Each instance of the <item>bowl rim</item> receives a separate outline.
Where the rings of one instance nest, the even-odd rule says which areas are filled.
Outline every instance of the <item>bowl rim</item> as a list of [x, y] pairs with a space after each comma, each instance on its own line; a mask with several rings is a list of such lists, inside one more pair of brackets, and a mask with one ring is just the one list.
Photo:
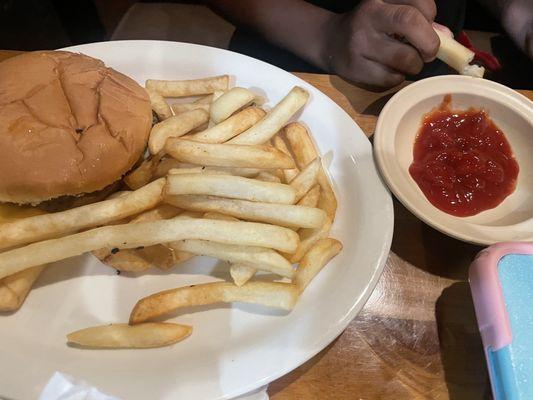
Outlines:
[[[516, 91], [501, 84], [484, 79], [458, 75], [443, 75], [420, 80], [402, 88], [389, 99], [379, 115], [375, 130], [373, 141], [374, 156], [380, 173], [389, 188], [403, 205], [418, 218], [430, 226], [447, 235], [463, 241], [479, 245], [489, 245], [497, 242], [511, 240], [507, 237], [491, 238], [487, 236], [478, 236], [464, 231], [461, 227], [467, 225], [474, 227], [484, 227], [481, 225], [462, 220], [455, 226], [446, 223], [447, 219], [437, 220], [433, 219], [418, 207], [417, 203], [408, 198], [396, 177], [398, 175], [392, 172], [388, 163], [391, 158], [391, 153], [384, 150], [392, 145], [388, 142], [396, 143], [395, 139], [397, 133], [396, 129], [386, 130], [385, 126], [392, 110], [398, 105], [399, 99], [403, 99], [424, 86], [432, 86], [444, 82], [451, 83], [449, 92], [452, 96], [456, 94], [470, 94], [489, 98], [496, 100], [515, 114], [519, 111], [497, 98], [499, 96], [512, 98], [525, 108], [526, 112], [525, 119], [533, 125], [533, 101]], [[474, 86], [488, 88], [490, 92], [478, 93], [473, 90]], [[434, 92], [428, 91], [427, 97], [420, 97], [420, 100], [434, 96]], [[525, 221], [506, 226], [511, 228]], [[397, 159], [396, 150], [392, 156]], [[504, 232], [506, 227], [502, 227], [500, 232]], [[449, 218], [458, 218], [450, 214]], [[468, 85], [460, 86], [466, 82]], [[396, 149], [395, 143], [392, 148]], [[413, 180], [412, 184], [417, 185]], [[429, 203], [432, 207], [436, 207]]]

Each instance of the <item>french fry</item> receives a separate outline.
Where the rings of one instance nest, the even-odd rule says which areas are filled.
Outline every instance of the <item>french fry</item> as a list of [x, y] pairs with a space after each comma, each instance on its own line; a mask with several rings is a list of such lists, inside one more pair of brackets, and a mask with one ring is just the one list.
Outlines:
[[434, 28], [435, 31], [439, 37], [440, 41], [440, 45], [436, 57], [454, 69], [461, 74], [476, 77], [482, 78], [486, 69], [477, 65], [470, 65], [474, 58], [475, 53], [452, 38], [447, 32]]
[[159, 204], [154, 208], [143, 212], [131, 219], [130, 223], [138, 223], [155, 221], [159, 220], [172, 218], [177, 216], [183, 211], [175, 207], [168, 204]]
[[298, 299], [298, 291], [295, 285], [284, 283], [256, 282], [249, 282], [240, 287], [228, 282], [213, 282], [167, 290], [149, 296], [139, 300], [131, 312], [129, 324], [137, 324], [155, 318], [181, 308], [219, 303], [238, 302], [257, 304], [291, 311]]
[[[274, 147], [281, 151], [292, 158], [292, 156], [290, 152], [282, 138], [278, 135], [276, 135], [273, 139], [273, 143]], [[299, 173], [299, 169], [297, 168], [293, 168], [291, 169], [285, 169], [283, 170], [284, 178], [285, 182], [288, 183]]]
[[213, 102], [210, 109], [210, 117], [213, 122], [217, 124], [225, 120], [237, 111], [250, 104], [254, 101], [255, 95], [250, 90], [239, 87], [234, 87], [226, 92]]
[[265, 171], [262, 171], [254, 178], [261, 181], [268, 182], [281, 183], [281, 179], [277, 176], [269, 172]]
[[133, 326], [126, 324], [112, 324], [87, 328], [70, 333], [67, 336], [68, 343], [83, 347], [106, 349], [129, 348], [151, 348], [167, 346], [179, 342], [192, 334], [192, 327], [173, 323], [145, 323]]
[[176, 196], [166, 196], [165, 201], [170, 204], [187, 210], [209, 212], [218, 212], [230, 215], [240, 219], [252, 221], [263, 222], [276, 225], [290, 227], [303, 227], [314, 228], [322, 226], [327, 221], [327, 216], [324, 211], [317, 208], [312, 208], [293, 205], [265, 203], [242, 200], [220, 198], [213, 196], [191, 195], [178, 195]]
[[198, 98], [195, 102], [196, 103], [210, 104], [224, 93], [224, 91], [220, 90], [216, 90], [218, 91], [215, 91], [211, 94]]
[[309, 207], [317, 207], [320, 196], [320, 192], [321, 190], [319, 185], [315, 185], [297, 202], [297, 206], [298, 205]]
[[[295, 160], [301, 170], [315, 159], [318, 158], [318, 154], [309, 134], [306, 128], [298, 122], [289, 124], [284, 128], [284, 132], [295, 156]], [[317, 180], [321, 187], [321, 196], [318, 207], [325, 211], [332, 220], [334, 220], [337, 207], [337, 201], [330, 182], [322, 167], [318, 175]]]
[[[171, 169], [180, 168], [182, 167], [183, 163], [182, 163], [175, 159], [167, 156], [165, 156], [158, 164], [155, 169], [154, 173], [154, 177], [157, 178], [165, 177], [169, 172]], [[190, 167], [192, 166], [188, 166], [186, 167]]]
[[326, 223], [316, 228], [306, 229], [300, 229], [298, 232], [300, 239], [300, 244], [297, 249], [295, 253], [291, 255], [286, 255], [291, 263], [296, 263], [300, 262], [302, 258], [313, 245], [319, 240], [327, 237], [329, 234], [331, 228], [332, 222], [328, 219]]
[[208, 212], [203, 214], [203, 218], [210, 219], [224, 220], [235, 221], [239, 221], [237, 218], [224, 214], [216, 212]]
[[216, 258], [234, 263], [249, 265], [261, 270], [268, 271], [281, 276], [291, 278], [294, 273], [292, 266], [286, 259], [272, 249], [267, 249], [259, 247], [234, 245], [225, 244], [200, 240], [184, 240], [177, 242], [173, 242], [169, 245], [175, 250], [188, 252], [197, 255], [201, 255]]
[[168, 159], [173, 161], [170, 162], [166, 159], [160, 163], [161, 168], [158, 167], [154, 176], [158, 176], [164, 174], [160, 176], [165, 176], [168, 174], [179, 174], [183, 172], [179, 171], [183, 169], [190, 172], [185, 173], [195, 173], [201, 169], [202, 173], [215, 174], [220, 174], [233, 175], [247, 177], [255, 177], [263, 170], [256, 168], [224, 167], [202, 166], [193, 164], [183, 163], [173, 159]]
[[207, 219], [199, 219], [181, 220], [177, 217], [173, 219], [134, 224], [106, 226], [63, 237], [30, 244], [26, 246], [0, 253], [0, 279], [30, 267], [57, 261], [102, 248], [133, 248], [188, 239], [210, 240], [222, 243], [265, 247], [287, 252], [295, 252], [298, 245], [298, 235], [292, 230], [277, 226], [247, 222], [220, 221]]
[[155, 266], [153, 263], [139, 255], [135, 249], [126, 249], [122, 250], [116, 249], [116, 252], [112, 252], [107, 249], [100, 249], [91, 253], [103, 263], [119, 271], [126, 272], [142, 272]]
[[230, 267], [230, 274], [236, 286], [242, 286], [250, 280], [256, 274], [257, 270], [253, 267], [248, 265], [242, 264], [232, 264]]
[[220, 75], [201, 79], [185, 80], [157, 80], [151, 79], [147, 80], [145, 85], [147, 90], [152, 90], [164, 97], [185, 97], [211, 94], [218, 90], [226, 91], [229, 86], [229, 75]]
[[265, 117], [256, 124], [244, 132], [229, 141], [230, 143], [251, 145], [262, 144], [270, 140], [290, 119], [300, 109], [305, 105], [309, 96], [308, 92], [299, 87], [295, 86]]
[[32, 287], [35, 282], [45, 267], [45, 265], [40, 265], [35, 267], [22, 271], [6, 277], [0, 280], [0, 312], [14, 311], [20, 308]]
[[300, 292], [303, 292], [308, 285], [312, 280], [332, 258], [336, 256], [343, 248], [342, 244], [337, 239], [326, 238], [320, 240], [314, 244], [301, 260], [295, 276], [293, 282], [297, 287]]
[[291, 158], [271, 146], [259, 145], [212, 144], [196, 142], [188, 140], [176, 138], [170, 138], [165, 145], [165, 151], [174, 158], [182, 162], [199, 164], [201, 165], [223, 167], [237, 167], [269, 169], [284, 168], [292, 168], [294, 165]]
[[152, 90], [146, 89], [150, 99], [152, 110], [156, 113], [160, 120], [165, 120], [173, 115], [170, 107], [163, 97], [158, 93]]
[[197, 166], [195, 167], [175, 168], [168, 171], [168, 175], [182, 175], [199, 174], [222, 175], [230, 175], [226, 172], [221, 170], [213, 169], [208, 169], [205, 167]]
[[210, 108], [210, 104], [200, 103], [175, 103], [170, 106], [175, 116], [176, 115], [177, 115], [188, 111], [200, 109], [209, 112]]
[[301, 170], [301, 172], [290, 181], [290, 186], [296, 190], [296, 197], [295, 202], [299, 201], [317, 182], [318, 172], [319, 174], [321, 163], [320, 165], [320, 160], [321, 159], [317, 158], [309, 163], [306, 167]]
[[208, 121], [209, 115], [205, 110], [196, 109], [198, 110], [191, 110], [169, 118], [157, 124], [152, 128], [148, 142], [148, 146], [151, 154], [155, 154], [161, 151], [165, 146], [167, 139], [184, 135], [192, 130]]
[[155, 170], [161, 159], [164, 155], [164, 153], [160, 152], [148, 159], [143, 161], [138, 167], [129, 173], [125, 176], [124, 181], [129, 188], [134, 190], [138, 189], [147, 184], [153, 179], [154, 174]]
[[253, 179], [230, 175], [206, 174], [193, 173], [193, 174], [168, 175], [167, 182], [165, 189], [165, 195], [185, 195], [189, 194], [198, 195], [208, 195], [261, 202], [287, 204], [294, 204], [296, 197], [296, 190], [291, 186], [285, 184], [261, 181]]
[[248, 129], [266, 115], [265, 111], [257, 107], [248, 107], [212, 127], [200, 132], [186, 136], [186, 139], [207, 143], [223, 143]]
[[161, 178], [125, 196], [99, 202], [60, 212], [34, 216], [6, 223], [0, 225], [0, 249], [42, 240], [79, 230], [109, 223], [151, 208], [158, 204], [161, 199], [161, 194], [166, 181]]

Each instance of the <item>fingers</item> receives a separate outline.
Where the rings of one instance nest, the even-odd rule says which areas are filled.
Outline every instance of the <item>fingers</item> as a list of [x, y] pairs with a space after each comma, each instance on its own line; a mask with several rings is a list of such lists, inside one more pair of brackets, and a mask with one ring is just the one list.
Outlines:
[[418, 51], [413, 47], [407, 44], [402, 43], [383, 34], [384, 38], [379, 43], [380, 52], [375, 52], [367, 56], [369, 59], [384, 65], [394, 71], [406, 75], [417, 75], [422, 70], [424, 63]]
[[434, 59], [437, 53], [440, 43], [438, 36], [434, 31], [431, 24], [417, 8], [406, 5], [391, 5], [384, 8], [378, 25], [378, 29], [390, 35], [399, 35], [403, 37], [413, 46], [418, 50], [425, 62], [428, 62]]
[[415, 8], [425, 17], [427, 21], [432, 22], [436, 16], [437, 10], [436, 5], [434, 0], [384, 0], [386, 3], [398, 5], [406, 5], [411, 6]]
[[361, 67], [365, 78], [363, 83], [376, 88], [390, 88], [398, 85], [404, 81], [405, 77], [403, 74], [399, 73], [376, 61], [368, 59], [364, 59]]

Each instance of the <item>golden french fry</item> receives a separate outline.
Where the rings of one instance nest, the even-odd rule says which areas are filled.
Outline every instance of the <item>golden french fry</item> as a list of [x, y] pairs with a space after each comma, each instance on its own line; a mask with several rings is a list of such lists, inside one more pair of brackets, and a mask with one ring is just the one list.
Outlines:
[[173, 219], [133, 224], [106, 226], [63, 237], [59, 239], [51, 239], [0, 253], [0, 279], [4, 277], [34, 266], [57, 261], [102, 248], [133, 248], [188, 239], [210, 240], [223, 243], [265, 247], [287, 252], [295, 252], [298, 245], [299, 239], [297, 234], [289, 229], [273, 225], [245, 222], [221, 221], [206, 219], [191, 219], [181, 220], [177, 217]]
[[197, 103], [210, 104], [224, 93], [224, 91], [220, 90], [218, 90], [214, 92], [213, 93], [206, 96], [203, 96], [194, 101]]
[[165, 156], [158, 164], [155, 169], [154, 176], [156, 178], [158, 178], [165, 177], [171, 169], [177, 168], [181, 168], [183, 164], [171, 157], [167, 156]]
[[131, 313], [129, 323], [136, 324], [146, 321], [184, 307], [198, 306], [218, 303], [239, 302], [257, 304], [291, 311], [298, 299], [298, 291], [295, 285], [284, 283], [258, 282], [249, 282], [240, 287], [228, 282], [214, 282], [172, 289], [153, 294], [138, 301]]
[[230, 274], [236, 286], [242, 286], [250, 280], [256, 274], [257, 270], [253, 267], [248, 265], [240, 264], [232, 264], [230, 267]]
[[273, 250], [259, 247], [249, 246], [231, 245], [200, 240], [184, 240], [177, 242], [173, 242], [169, 244], [174, 250], [187, 252], [200, 255], [216, 258], [234, 263], [250, 265], [258, 269], [271, 272], [281, 276], [291, 278], [294, 273], [292, 266], [285, 258]]
[[231, 116], [222, 122], [200, 132], [186, 136], [186, 139], [207, 143], [223, 143], [248, 129], [266, 115], [265, 111], [257, 107], [248, 107]]
[[155, 221], [159, 220], [172, 218], [177, 216], [183, 211], [175, 207], [168, 204], [159, 204], [154, 208], [147, 211], [143, 212], [131, 219], [130, 223], [138, 223]]
[[204, 174], [193, 173], [191, 174], [169, 174], [167, 178], [167, 183], [165, 190], [165, 195], [185, 195], [189, 194], [198, 195], [208, 195], [262, 202], [286, 204], [294, 204], [296, 197], [296, 190], [291, 186], [285, 184], [261, 181], [254, 179], [246, 178], [238, 176], [213, 174], [204, 173]]
[[20, 308], [36, 280], [44, 269], [45, 265], [41, 265], [22, 271], [6, 277], [0, 280], [0, 312], [14, 311]]
[[[276, 135], [273, 139], [273, 143], [274, 147], [281, 151], [292, 158], [292, 156], [283, 139], [278, 135]], [[284, 176], [284, 180], [287, 184], [288, 183], [299, 173], [299, 169], [297, 168], [293, 168], [291, 169], [284, 169], [283, 172]]]
[[289, 227], [301, 227], [314, 228], [322, 226], [327, 221], [327, 216], [324, 211], [317, 208], [311, 208], [294, 205], [266, 203], [241, 200], [220, 198], [213, 196], [191, 195], [178, 195], [174, 196], [166, 196], [165, 201], [170, 204], [187, 210], [208, 212], [210, 211], [224, 213], [245, 220], [263, 222], [271, 224]]
[[327, 237], [330, 231], [332, 223], [329, 218], [326, 223], [320, 227], [308, 229], [300, 229], [298, 232], [300, 239], [300, 244], [297, 249], [295, 253], [291, 255], [287, 255], [290, 262], [293, 263], [298, 263], [311, 247], [319, 240]]
[[67, 336], [68, 343], [84, 347], [105, 349], [128, 348], [151, 348], [167, 346], [179, 342], [192, 334], [192, 327], [173, 323], [145, 323], [133, 326], [126, 324], [114, 324], [98, 326], [87, 328], [70, 333]]
[[265, 171], [261, 171], [255, 178], [255, 179], [266, 182], [281, 183], [281, 179], [277, 176], [269, 172]]
[[[306, 128], [301, 124], [297, 122], [287, 125], [283, 130], [291, 147], [297, 164], [302, 169], [319, 156], [313, 142]], [[325, 211], [332, 220], [334, 220], [337, 206], [337, 201], [334, 192], [327, 176], [322, 167], [318, 175], [317, 180], [321, 187], [321, 196], [318, 207]]]
[[228, 89], [229, 85], [229, 75], [220, 75], [201, 79], [185, 80], [157, 80], [151, 79], [147, 80], [145, 85], [148, 90], [152, 90], [164, 97], [185, 97], [211, 94], [220, 90], [224, 91]]
[[172, 116], [172, 111], [170, 107], [163, 97], [158, 93], [152, 90], [146, 89], [150, 99], [152, 110], [156, 113], [160, 120], [164, 120]]
[[165, 153], [159, 152], [148, 159], [143, 161], [137, 168], [130, 172], [124, 177], [124, 181], [129, 188], [134, 190], [138, 189], [147, 184], [153, 179], [154, 174], [155, 170], [161, 159]]
[[300, 292], [303, 292], [308, 285], [312, 280], [322, 269], [326, 264], [342, 250], [343, 246], [338, 240], [330, 238], [326, 238], [320, 240], [313, 245], [301, 260], [294, 279], [293, 282], [297, 287]]
[[[169, 160], [163, 160], [160, 165], [165, 164], [160, 168], [158, 167], [156, 171], [155, 176], [171, 174], [192, 173], [199, 173], [214, 174], [221, 174], [248, 177], [255, 177], [263, 170], [256, 168], [224, 167], [201, 166], [193, 164], [182, 163], [173, 159], [169, 159], [174, 162], [166, 162]], [[185, 172], [181, 172], [181, 170], [185, 170]]]
[[217, 124], [225, 120], [237, 111], [253, 102], [255, 98], [255, 96], [250, 90], [239, 87], [234, 87], [223, 94], [211, 104], [210, 113], [210, 117], [213, 122]]
[[209, 115], [205, 110], [198, 109], [196, 110], [191, 110], [169, 118], [155, 125], [154, 126], [151, 131], [148, 143], [149, 150], [153, 154], [160, 152], [165, 146], [166, 141], [170, 138], [182, 136], [208, 121]]
[[210, 104], [203, 103], [199, 103], [193, 102], [195, 103], [177, 103], [173, 104], [170, 106], [174, 114], [175, 115], [176, 115], [189, 111], [199, 109], [201, 109], [207, 112], [209, 112], [210, 108]]
[[122, 197], [122, 198], [133, 192], [129, 190], [124, 190], [122, 191], [114, 192], [105, 199], [108, 200], [109, 200], [117, 198]]
[[203, 143], [177, 138], [170, 138], [165, 145], [165, 151], [174, 158], [182, 162], [198, 164], [207, 166], [228, 167], [260, 168], [264, 169], [291, 168], [294, 166], [292, 159], [283, 153], [270, 146], [262, 145], [244, 145]]
[[226, 171], [215, 169], [207, 169], [207, 167], [196, 166], [196, 167], [175, 168], [168, 171], [168, 176], [175, 175], [184, 175], [197, 174], [218, 175], [230, 175]]
[[301, 171], [294, 179], [290, 181], [290, 185], [296, 190], [296, 201], [298, 201], [317, 183], [317, 179], [321, 166], [319, 157], [311, 162], [304, 168]]
[[162, 190], [165, 184], [165, 179], [161, 178], [123, 197], [103, 201], [60, 212], [35, 216], [6, 223], [0, 225], [0, 248], [4, 248], [34, 242], [87, 228], [109, 223], [154, 207], [160, 202]]
[[107, 249], [100, 249], [91, 253], [103, 263], [119, 271], [126, 272], [141, 272], [149, 269], [155, 266], [154, 264], [139, 255], [135, 249], [122, 249], [124, 250], [115, 249], [111, 251]]
[[320, 196], [320, 193], [321, 189], [319, 185], [314, 185], [297, 203], [297, 205], [305, 206], [310, 207], [317, 207]]
[[231, 143], [253, 145], [262, 144], [270, 140], [290, 119], [295, 113], [305, 105], [309, 96], [307, 91], [299, 87], [295, 86], [273, 109], [269, 111], [265, 117], [249, 129], [229, 141]]
[[224, 214], [216, 212], [207, 212], [203, 214], [203, 218], [210, 219], [224, 220], [235, 221], [239, 221], [237, 218]]

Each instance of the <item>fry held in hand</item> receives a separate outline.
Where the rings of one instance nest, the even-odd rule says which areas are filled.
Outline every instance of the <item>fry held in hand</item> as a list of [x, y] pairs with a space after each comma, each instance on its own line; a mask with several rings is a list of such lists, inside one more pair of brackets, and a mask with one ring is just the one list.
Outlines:
[[257, 304], [285, 310], [291, 310], [297, 302], [299, 294], [295, 285], [284, 283], [256, 282], [250, 282], [240, 287], [228, 282], [215, 282], [205, 284], [195, 285], [162, 291], [139, 300], [131, 312], [129, 324], [137, 324], [152, 319], [184, 307], [199, 306], [219, 303], [238, 302]]
[[290, 168], [294, 166], [292, 159], [271, 146], [257, 145], [213, 144], [203, 143], [183, 139], [173, 138], [168, 140], [165, 146], [165, 151], [174, 158], [183, 162], [208, 166], [231, 167], [261, 168], [265, 169]]
[[253, 179], [238, 176], [214, 174], [192, 174], [168, 175], [167, 182], [165, 189], [165, 195], [183, 195], [187, 194], [200, 195], [208, 195], [261, 202], [287, 204], [293, 204], [296, 199], [296, 190], [292, 187], [285, 184], [269, 182], [265, 182]]
[[0, 224], [0, 248], [6, 248], [47, 239], [83, 229], [106, 224], [154, 207], [161, 201], [161, 194], [166, 180], [162, 178], [124, 196], [60, 212], [35, 216], [7, 223]]
[[281, 276], [291, 278], [294, 273], [292, 266], [286, 259], [272, 249], [250, 246], [231, 245], [213, 242], [198, 240], [185, 240], [178, 242], [173, 242], [169, 245], [176, 250], [216, 258], [234, 263], [250, 265], [258, 269], [271, 272]]
[[192, 334], [192, 327], [173, 323], [146, 323], [133, 326], [126, 324], [112, 324], [87, 328], [73, 332], [67, 335], [68, 344], [74, 344], [82, 347], [108, 349], [129, 348], [151, 348], [167, 346], [179, 342]]
[[164, 97], [185, 97], [211, 94], [218, 90], [225, 91], [229, 88], [229, 75], [220, 75], [222, 76], [217, 76], [200, 79], [186, 80], [160, 80], [148, 79], [145, 84], [146, 89], [155, 91]]
[[335, 239], [328, 238], [319, 240], [305, 255], [300, 263], [293, 282], [297, 286], [300, 293], [303, 292], [308, 285], [312, 280], [332, 258], [339, 254], [343, 247], [341, 243]]
[[200, 132], [186, 136], [187, 139], [205, 143], [223, 143], [248, 129], [266, 115], [265, 111], [257, 107], [248, 107], [231, 116], [222, 122], [217, 124], [212, 127]]
[[290, 227], [305, 227], [314, 228], [322, 226], [327, 221], [327, 216], [325, 212], [317, 208], [312, 208], [293, 205], [265, 203], [242, 200], [221, 198], [213, 196], [191, 195], [177, 195], [175, 196], [166, 196], [165, 201], [170, 204], [187, 210], [209, 212], [218, 212], [230, 215], [240, 219], [252, 221], [263, 222], [276, 225]]
[[148, 146], [151, 154], [155, 154], [161, 151], [165, 146], [167, 139], [183, 136], [189, 132], [207, 122], [210, 115], [204, 110], [197, 109], [197, 110], [188, 111], [169, 118], [157, 124], [152, 128], [148, 142]]
[[255, 95], [250, 90], [239, 87], [234, 87], [223, 94], [212, 103], [210, 109], [210, 117], [213, 122], [217, 124], [225, 120], [237, 111], [246, 106], [251, 104], [255, 100]]

